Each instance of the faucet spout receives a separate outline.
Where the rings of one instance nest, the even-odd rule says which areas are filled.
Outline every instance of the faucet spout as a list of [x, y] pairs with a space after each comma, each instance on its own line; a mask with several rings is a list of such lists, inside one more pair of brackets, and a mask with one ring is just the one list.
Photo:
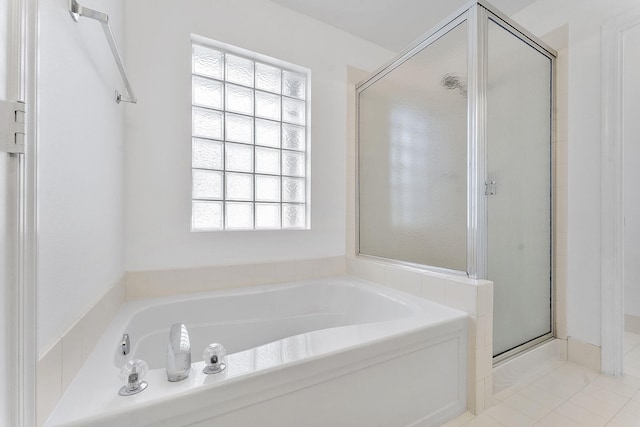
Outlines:
[[168, 379], [171, 383], [183, 380], [189, 376], [191, 367], [191, 349], [189, 335], [188, 331], [185, 325], [181, 323], [176, 323], [171, 326], [167, 348], [166, 359], [166, 370]]

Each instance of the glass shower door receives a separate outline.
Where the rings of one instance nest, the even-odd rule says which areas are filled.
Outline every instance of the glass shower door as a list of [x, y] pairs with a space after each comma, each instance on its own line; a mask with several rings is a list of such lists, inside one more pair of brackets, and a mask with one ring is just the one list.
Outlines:
[[551, 288], [551, 80], [552, 64], [550, 59], [494, 21], [489, 20], [488, 27], [487, 90], [487, 180], [486, 185], [488, 225], [487, 234], [488, 252], [487, 277], [494, 282], [494, 357], [552, 333]]
[[442, 35], [388, 73], [361, 89], [359, 96], [359, 254], [385, 258], [413, 264], [467, 272], [467, 116], [468, 22], [457, 20]]

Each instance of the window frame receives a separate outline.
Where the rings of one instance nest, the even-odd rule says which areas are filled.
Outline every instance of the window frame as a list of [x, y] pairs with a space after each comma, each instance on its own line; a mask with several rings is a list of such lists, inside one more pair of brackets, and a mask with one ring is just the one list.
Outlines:
[[[196, 35], [191, 36], [191, 71], [190, 75], [191, 95], [191, 211], [190, 231], [195, 232], [254, 231], [277, 231], [310, 230], [311, 200], [311, 70], [298, 65]], [[197, 72], [194, 65], [196, 46], [217, 51], [223, 54], [222, 76], [216, 77]], [[226, 67], [228, 55], [252, 62], [253, 75], [251, 85], [243, 85], [227, 79]], [[206, 167], [196, 163], [194, 155], [196, 143], [219, 142], [221, 146], [220, 168]], [[195, 95], [195, 83], [196, 79], [205, 79], [221, 87], [220, 104], [217, 106], [206, 106], [196, 102]], [[195, 110], [201, 110], [221, 117], [220, 138], [198, 135], [196, 131]], [[218, 197], [196, 195], [195, 174], [203, 172], [214, 172], [219, 174], [221, 179], [220, 187], [222, 194]], [[251, 119], [251, 142], [230, 140], [225, 128], [227, 119], [230, 115]], [[227, 194], [227, 178], [234, 174], [240, 174], [251, 177], [252, 197], [241, 200], [229, 198]], [[251, 147], [252, 151], [251, 158], [252, 166], [250, 171], [240, 171], [228, 168], [227, 152], [231, 147]], [[221, 228], [197, 226], [196, 219], [196, 206], [206, 206], [207, 203], [215, 203], [221, 211]], [[276, 92], [256, 87], [256, 71], [260, 64], [279, 69], [280, 89]], [[250, 227], [229, 227], [228, 210], [234, 203], [251, 204], [252, 223]], [[232, 87], [251, 92], [251, 113], [243, 112], [228, 108], [227, 95], [227, 88]], [[256, 120], [272, 124], [277, 123], [279, 136], [278, 146], [258, 145], [256, 139]], [[269, 95], [279, 96], [279, 119], [257, 115], [256, 97]], [[267, 201], [257, 196], [256, 182], [262, 176], [265, 183], [268, 177], [277, 177], [279, 182], [279, 200]], [[258, 171], [256, 154], [261, 148], [265, 154], [268, 150], [276, 150], [279, 157], [279, 173]], [[279, 211], [278, 227], [262, 227], [257, 224], [258, 220], [256, 213], [258, 207], [278, 205]], [[304, 91], [301, 99], [285, 93], [284, 82], [286, 72], [300, 75], [304, 80]], [[284, 105], [287, 100], [304, 103], [305, 112], [300, 124], [286, 118]], [[284, 126], [302, 128], [303, 142], [299, 147], [284, 147]], [[283, 167], [284, 156], [298, 157], [300, 152], [304, 157], [303, 165], [304, 169], [301, 174], [285, 174]], [[295, 205], [304, 208], [303, 220], [300, 226], [285, 227], [285, 208], [295, 209]], [[285, 201], [284, 192], [285, 182], [295, 185], [302, 180], [300, 187], [304, 192], [304, 201]]]

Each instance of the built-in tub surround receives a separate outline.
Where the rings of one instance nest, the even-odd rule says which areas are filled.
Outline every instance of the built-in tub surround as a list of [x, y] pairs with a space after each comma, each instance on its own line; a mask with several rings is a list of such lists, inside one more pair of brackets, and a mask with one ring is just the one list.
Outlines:
[[[158, 426], [197, 425], [260, 425], [264, 426], [389, 425], [438, 425], [466, 408], [466, 369], [467, 313], [347, 276], [220, 291], [190, 296], [178, 296], [125, 303], [72, 384], [46, 425], [151, 425]], [[162, 362], [166, 344], [162, 337], [170, 324], [183, 321], [190, 331], [194, 362], [189, 379], [176, 383], [168, 383]], [[118, 397], [120, 366], [127, 360], [117, 354], [117, 342], [124, 332], [131, 334], [131, 357], [149, 359], [148, 389], [132, 397]], [[207, 375], [202, 373], [204, 362], [196, 360], [209, 342], [221, 342], [227, 349], [226, 369], [221, 374]]]
[[[491, 281], [469, 279], [459, 276], [449, 276], [351, 256], [295, 260], [268, 263], [248, 264], [169, 270], [127, 272], [127, 299], [132, 300], [245, 286], [264, 284], [348, 274], [383, 285], [469, 313], [469, 383], [468, 406], [473, 413], [479, 413], [492, 404], [491, 352], [493, 327], [493, 290]], [[353, 247], [353, 235], [348, 232], [347, 246]]]
[[492, 365], [493, 323], [493, 283], [486, 280], [475, 280], [460, 276], [447, 275], [388, 262], [363, 257], [347, 256], [347, 273], [351, 275], [396, 289], [435, 302], [469, 313], [468, 324], [468, 391], [468, 410], [476, 415], [493, 404]]
[[[483, 369], [476, 370], [476, 358], [474, 348], [490, 348], [492, 343], [489, 312], [485, 313], [488, 302], [492, 301], [486, 281], [476, 282], [471, 286], [461, 278], [448, 278], [438, 275], [426, 277], [424, 272], [419, 274], [416, 282], [416, 271], [408, 270], [405, 274], [402, 267], [394, 267], [361, 259], [338, 257], [321, 258], [238, 265], [216, 266], [185, 269], [128, 272], [119, 287], [122, 296], [126, 293], [126, 299], [132, 300], [216, 290], [331, 276], [350, 274], [452, 307], [460, 309], [470, 314], [469, 328], [468, 399], [468, 408], [478, 412], [490, 403], [490, 396], [491, 378], [473, 376], [476, 371], [490, 372], [490, 361], [481, 362]], [[42, 357], [39, 372], [43, 373], [39, 385], [39, 420], [40, 426], [51, 412], [88, 355], [82, 352], [78, 336], [84, 333], [97, 338], [105, 328], [90, 328], [95, 322], [80, 321]], [[101, 301], [90, 312], [103, 314], [106, 301]], [[194, 361], [198, 360], [200, 355], [194, 353]], [[483, 301], [477, 301], [480, 294]], [[479, 302], [480, 312], [476, 307]]]
[[126, 289], [125, 278], [123, 277], [100, 298], [61, 336], [47, 349], [40, 355], [37, 367], [37, 426], [42, 425], [67, 389], [93, 350], [99, 339], [120, 308], [126, 297]]

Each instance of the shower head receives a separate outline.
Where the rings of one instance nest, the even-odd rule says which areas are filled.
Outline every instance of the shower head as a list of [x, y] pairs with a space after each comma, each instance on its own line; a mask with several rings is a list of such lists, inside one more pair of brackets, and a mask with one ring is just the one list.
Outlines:
[[450, 90], [457, 90], [461, 95], [466, 96], [467, 94], [467, 88], [466, 84], [460, 77], [455, 74], [444, 74], [441, 79], [441, 84], [445, 89]]

